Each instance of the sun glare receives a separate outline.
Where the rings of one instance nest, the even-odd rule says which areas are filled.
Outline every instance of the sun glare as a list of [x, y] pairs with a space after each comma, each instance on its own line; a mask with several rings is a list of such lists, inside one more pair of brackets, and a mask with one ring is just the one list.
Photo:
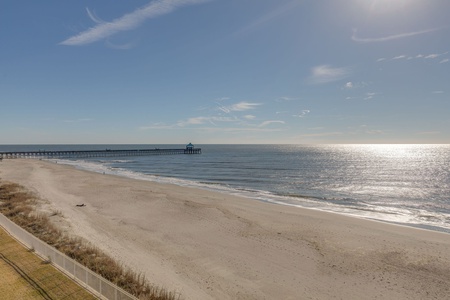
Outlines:
[[385, 158], [396, 159], [400, 158], [405, 159], [413, 159], [419, 157], [429, 157], [429, 159], [436, 155], [436, 149], [443, 147], [440, 145], [408, 144], [368, 144], [363, 146], [359, 145], [356, 147], [361, 147], [365, 151], [370, 154], [376, 156], [381, 156]]

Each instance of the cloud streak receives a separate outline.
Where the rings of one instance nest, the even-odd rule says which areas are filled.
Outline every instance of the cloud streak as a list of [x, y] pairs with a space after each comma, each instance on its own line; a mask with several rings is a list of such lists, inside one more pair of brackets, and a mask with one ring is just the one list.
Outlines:
[[265, 15], [261, 16], [260, 18], [256, 20], [252, 23], [241, 29], [238, 32], [234, 33], [234, 36], [237, 37], [245, 35], [258, 29], [265, 24], [276, 19], [280, 17], [284, 14], [289, 12], [301, 3], [297, 0], [291, 0], [291, 1], [271, 11]]
[[69, 38], [60, 43], [61, 45], [74, 46], [79, 46], [88, 44], [102, 40], [120, 32], [127, 31], [134, 29], [141, 25], [146, 20], [170, 13], [175, 10], [183, 6], [193, 5], [203, 3], [210, 0], [157, 0], [152, 2], [151, 2], [145, 6], [114, 20], [110, 22], [105, 22], [99, 18], [89, 10], [87, 10], [89, 16], [97, 25], [87, 30]]
[[[403, 55], [405, 54], [394, 56], [396, 57], [388, 58], [380, 58], [375, 61], [380, 62], [382, 62], [398, 60], [433, 60], [435, 59], [449, 54], [449, 51], [442, 53], [422, 54], [418, 54], [414, 56], [409, 55]], [[440, 61], [440, 63], [444, 63], [449, 61], [449, 58], [445, 58]]]
[[345, 78], [349, 76], [351, 73], [350, 69], [345, 67], [341, 68], [332, 68], [331, 66], [327, 65], [321, 65], [315, 67], [311, 69], [310, 83], [315, 84], [321, 84], [340, 80]]
[[258, 124], [258, 127], [263, 127], [273, 124], [285, 124], [285, 122], [284, 121], [276, 120], [268, 120], [270, 121], [266, 121], [262, 122], [259, 126]]
[[243, 111], [255, 109], [258, 106], [262, 104], [260, 103], [253, 103], [247, 102], [243, 101], [245, 102], [241, 102], [234, 104], [230, 106], [218, 106], [218, 109], [221, 111], [225, 113], [229, 113], [235, 111]]
[[426, 30], [404, 33], [382, 37], [374, 38], [362, 38], [357, 36], [357, 30], [354, 30], [351, 39], [356, 42], [366, 43], [383, 42], [400, 39], [414, 36], [429, 33], [438, 30], [438, 28], [433, 28], [435, 29], [430, 29]]
[[304, 117], [311, 112], [309, 111], [311, 110], [302, 110], [299, 114], [295, 115], [292, 116], [295, 117], [302, 118]]
[[190, 118], [185, 121], [181, 121], [177, 123], [177, 126], [182, 127], [184, 127], [188, 125], [199, 125], [207, 123], [209, 123], [217, 127], [216, 122], [235, 122], [239, 120], [236, 118], [228, 117], [212, 116], [210, 117], [198, 117]]
[[291, 97], [283, 96], [284, 97], [279, 97], [276, 99], [274, 100], [277, 102], [286, 102], [295, 100], [299, 100], [300, 98]]
[[95, 13], [96, 12], [92, 12], [89, 8], [86, 8], [87, 13], [91, 20], [98, 24], [105, 23], [105, 21], [99, 18]]

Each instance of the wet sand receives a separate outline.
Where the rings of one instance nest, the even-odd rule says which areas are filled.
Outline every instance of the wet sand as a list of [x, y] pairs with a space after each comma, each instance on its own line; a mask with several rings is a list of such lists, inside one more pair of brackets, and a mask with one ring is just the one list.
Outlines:
[[183, 299], [448, 299], [450, 292], [450, 234], [436, 232], [353, 218], [331, 213], [267, 203], [203, 190], [149, 182], [83, 171], [67, 166], [39, 160], [4, 160], [0, 164], [0, 180], [19, 183], [42, 198], [39, 209], [48, 212], [54, 222], [69, 234], [81, 236], [127, 266], [146, 275], [149, 281], [159, 286], [179, 292]]

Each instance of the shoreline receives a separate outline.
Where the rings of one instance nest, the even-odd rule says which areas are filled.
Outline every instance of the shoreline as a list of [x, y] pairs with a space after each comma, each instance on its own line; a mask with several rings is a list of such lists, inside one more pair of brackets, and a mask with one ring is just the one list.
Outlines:
[[[39, 206], [42, 211], [60, 211], [62, 217], [53, 221], [68, 233], [81, 236], [127, 266], [144, 274], [151, 283], [180, 293], [183, 299], [285, 299], [310, 298], [316, 299], [341, 298], [392, 298], [401, 299], [442, 298], [450, 294], [450, 234], [352, 217], [311, 209], [274, 204], [205, 190], [158, 183], [80, 170], [71, 166], [33, 160], [4, 160], [0, 165], [0, 179], [15, 182], [24, 186], [44, 200]], [[86, 207], [76, 207], [83, 203]]]
[[[437, 224], [436, 219], [432, 222], [418, 223], [416, 219], [419, 212], [411, 212], [408, 207], [403, 210], [398, 208], [393, 214], [387, 211], [392, 208], [381, 206], [374, 208], [336, 205], [327, 201], [323, 202], [323, 198], [316, 196], [311, 196], [278, 194], [272, 191], [260, 190], [255, 190], [250, 188], [228, 187], [222, 185], [218, 183], [209, 183], [187, 179], [183, 179], [146, 174], [119, 167], [110, 167], [101, 163], [91, 162], [82, 162], [62, 159], [60, 160], [52, 159], [47, 161], [68, 165], [80, 170], [123, 177], [133, 179], [147, 181], [164, 184], [173, 184], [179, 186], [221, 193], [228, 195], [235, 196], [267, 203], [315, 210], [343, 215], [367, 220], [378, 221], [396, 225], [435, 231], [450, 234], [450, 225]], [[421, 211], [419, 215], [434, 216], [434, 219], [440, 218], [443, 216], [435, 216], [436, 212], [430, 211]]]

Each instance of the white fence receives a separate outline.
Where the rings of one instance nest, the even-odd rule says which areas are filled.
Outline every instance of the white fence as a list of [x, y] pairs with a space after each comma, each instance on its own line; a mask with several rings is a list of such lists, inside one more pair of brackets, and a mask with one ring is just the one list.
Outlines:
[[14, 223], [2, 214], [0, 212], [0, 225], [6, 229], [9, 233], [22, 243], [31, 249], [33, 249], [37, 254], [45, 259], [47, 259], [56, 267], [101, 298], [112, 300], [137, 300], [137, 298], [93, 272], [57, 250], [43, 242]]

